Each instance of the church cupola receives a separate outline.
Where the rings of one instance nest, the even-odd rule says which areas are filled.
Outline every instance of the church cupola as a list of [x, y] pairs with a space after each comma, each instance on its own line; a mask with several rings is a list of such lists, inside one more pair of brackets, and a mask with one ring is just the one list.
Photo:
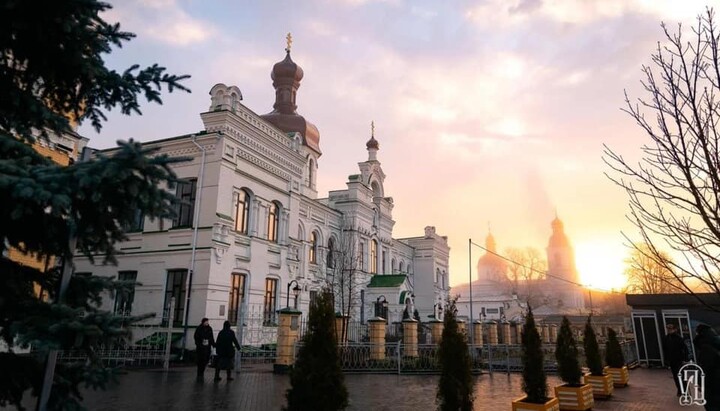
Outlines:
[[271, 74], [276, 95], [273, 111], [261, 117], [286, 133], [299, 132], [302, 136], [304, 145], [321, 154], [319, 143], [319, 132], [316, 126], [297, 113], [297, 106], [296, 102], [297, 92], [304, 74], [303, 69], [292, 60], [291, 53], [292, 37], [288, 32], [287, 39], [286, 55], [284, 59], [274, 65]]
[[375, 126], [374, 127], [374, 120], [371, 124], [371, 138], [367, 141], [366, 146], [369, 154], [368, 161], [377, 161], [377, 153], [379, 150], [379, 142], [375, 138], [374, 134]]

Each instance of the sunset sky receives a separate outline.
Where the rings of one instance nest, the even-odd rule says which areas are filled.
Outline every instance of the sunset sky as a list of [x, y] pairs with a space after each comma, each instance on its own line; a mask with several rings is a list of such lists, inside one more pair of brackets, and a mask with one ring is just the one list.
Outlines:
[[[662, 39], [661, 20], [675, 30], [678, 22], [693, 24], [695, 16], [716, 2], [688, 0], [590, 0], [384, 1], [360, 0], [228, 1], [123, 0], [109, 2], [116, 6], [106, 17], [139, 37], [109, 56], [108, 65], [121, 70], [134, 63], [166, 65], [173, 73], [193, 75], [187, 84], [194, 92], [165, 94], [163, 106], [145, 105], [142, 117], [112, 113], [100, 136], [87, 124], [79, 130], [98, 148], [111, 147], [117, 139], [153, 140], [202, 130], [199, 113], [209, 109], [209, 90], [216, 82], [239, 86], [246, 106], [260, 114], [271, 111], [274, 94], [270, 77], [271, 66], [284, 57], [285, 34], [293, 33], [292, 57], [306, 72], [298, 93], [298, 112], [319, 126], [323, 154], [319, 162], [318, 191], [323, 198], [329, 190], [343, 188], [348, 175], [357, 173], [357, 162], [367, 160], [365, 145], [374, 119], [380, 147], [378, 157], [386, 174], [385, 194], [394, 198], [395, 237], [418, 236], [428, 224], [450, 238], [450, 285], [468, 282], [468, 237], [483, 245], [490, 223], [500, 251], [509, 246], [532, 246], [544, 250], [550, 235], [550, 222], [557, 211], [574, 246], [582, 282], [604, 289], [623, 286], [623, 261], [628, 254], [621, 232], [636, 235], [626, 218], [626, 195], [602, 174], [609, 170], [602, 161], [603, 143], [632, 159], [647, 139], [622, 110], [625, 89], [633, 97], [641, 97], [641, 68]], [[483, 250], [473, 248], [473, 267]]]

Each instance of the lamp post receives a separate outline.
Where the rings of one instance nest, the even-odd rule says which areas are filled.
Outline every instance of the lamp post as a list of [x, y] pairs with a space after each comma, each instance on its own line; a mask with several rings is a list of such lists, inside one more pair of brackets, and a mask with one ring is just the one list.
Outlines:
[[301, 289], [297, 281], [293, 280], [288, 283], [287, 287], [286, 306], [288, 309], [289, 307], [289, 302], [291, 287], [294, 282], [295, 286], [292, 289], [294, 297], [294, 308], [297, 309], [297, 298]]
[[376, 304], [375, 308], [376, 316], [384, 318], [386, 322], [388, 322], [387, 313], [386, 315], [387, 311], [388, 303], [385, 296], [384, 295], [380, 295], [376, 300]]

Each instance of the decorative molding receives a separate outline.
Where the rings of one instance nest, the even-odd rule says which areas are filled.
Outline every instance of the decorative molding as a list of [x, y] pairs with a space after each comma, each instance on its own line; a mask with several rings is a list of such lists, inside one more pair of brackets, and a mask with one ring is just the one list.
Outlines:
[[290, 180], [291, 176], [278, 168], [273, 166], [267, 162], [253, 155], [242, 149], [237, 149], [237, 156], [259, 167], [264, 169], [269, 172], [285, 180]]

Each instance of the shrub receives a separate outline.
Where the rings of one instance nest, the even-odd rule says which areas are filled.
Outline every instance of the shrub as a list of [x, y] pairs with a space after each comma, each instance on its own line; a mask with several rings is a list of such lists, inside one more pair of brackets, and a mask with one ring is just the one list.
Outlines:
[[600, 376], [604, 375], [603, 370], [602, 362], [597, 341], [595, 332], [592, 325], [591, 320], [592, 315], [589, 315], [586, 324], [583, 344], [585, 351], [587, 365], [592, 375], [596, 376]]
[[544, 363], [541, 339], [537, 329], [531, 307], [528, 305], [528, 312], [522, 332], [522, 360], [523, 366], [522, 379], [523, 377], [522, 387], [527, 397], [524, 401], [531, 403], [544, 404], [547, 400], [547, 386], [546, 375], [544, 369]]
[[576, 341], [573, 335], [569, 320], [564, 315], [557, 339], [555, 355], [557, 361], [560, 378], [566, 383], [572, 386], [580, 386], [582, 374], [578, 358], [579, 354]]
[[625, 359], [619, 341], [618, 341], [616, 332], [610, 327], [608, 330], [608, 339], [606, 347], [606, 356], [605, 360], [607, 365], [614, 368], [622, 368], [625, 364]]
[[287, 391], [286, 396], [288, 403], [285, 411], [335, 411], [345, 409], [348, 405], [348, 394], [344, 381], [335, 334], [335, 316], [332, 295], [327, 292], [322, 292], [310, 305], [308, 328], [294, 366], [290, 374], [291, 387]]
[[474, 387], [471, 369], [471, 360], [465, 335], [459, 330], [456, 317], [455, 299], [449, 301], [444, 313], [444, 326], [438, 354], [438, 359], [441, 370], [441, 375], [438, 383], [437, 396], [440, 411], [471, 411], [473, 407], [473, 393]]

